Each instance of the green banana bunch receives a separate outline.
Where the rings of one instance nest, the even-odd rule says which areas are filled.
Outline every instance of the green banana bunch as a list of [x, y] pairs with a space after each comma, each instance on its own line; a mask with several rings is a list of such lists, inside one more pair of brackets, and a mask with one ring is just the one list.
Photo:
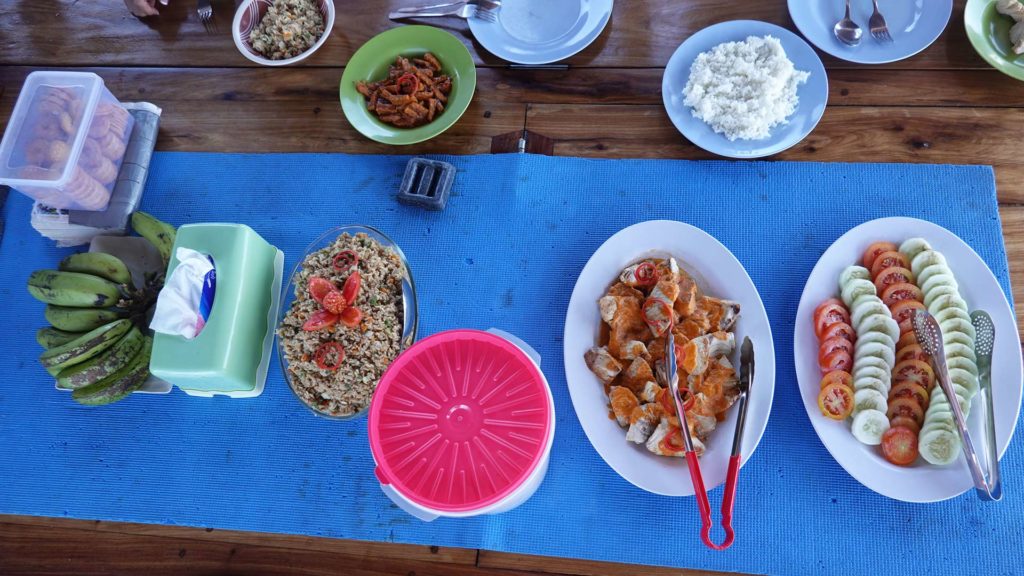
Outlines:
[[67, 332], [87, 332], [124, 317], [124, 312], [116, 309], [80, 308], [51, 305], [47, 305], [44, 314], [45, 318], [56, 329]]
[[117, 284], [132, 286], [132, 277], [126, 265], [118, 258], [109, 254], [97, 252], [85, 252], [71, 255], [62, 260], [59, 265], [59, 270], [64, 271], [88, 274], [106, 279]]
[[141, 387], [149, 377], [149, 364], [153, 341], [151, 337], [144, 337], [144, 341], [135, 354], [123, 367], [109, 376], [86, 386], [72, 390], [72, 398], [79, 403], [87, 405], [105, 405], [122, 399]]
[[63, 345], [82, 336], [85, 332], [73, 332], [61, 330], [53, 327], [45, 327], [39, 329], [36, 334], [36, 340], [43, 348], [48, 349]]
[[170, 262], [171, 254], [176, 236], [176, 228], [167, 223], [163, 222], [144, 212], [137, 211], [132, 214], [131, 220], [134, 231], [147, 240], [159, 251], [165, 266]]
[[143, 345], [145, 338], [140, 330], [133, 325], [130, 330], [111, 347], [101, 354], [81, 363], [75, 364], [61, 371], [57, 376], [57, 384], [59, 388], [72, 389], [81, 388], [98, 382], [116, 373], [130, 363]]
[[84, 273], [49, 270], [40, 270], [32, 273], [28, 281], [28, 289], [31, 295], [42, 302], [61, 306], [102, 308], [117, 305], [124, 295], [120, 286], [104, 278]]
[[102, 353], [111, 347], [127, 333], [132, 327], [131, 321], [127, 319], [121, 319], [91, 331], [65, 344], [50, 349], [44, 352], [39, 358], [42, 365], [52, 372], [61, 370], [86, 361]]

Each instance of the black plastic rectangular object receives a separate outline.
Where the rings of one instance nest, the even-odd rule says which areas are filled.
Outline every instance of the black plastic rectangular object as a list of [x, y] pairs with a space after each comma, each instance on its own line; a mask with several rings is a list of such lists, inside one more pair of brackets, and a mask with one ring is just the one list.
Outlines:
[[421, 158], [413, 158], [408, 162], [398, 195], [399, 202], [410, 205], [432, 210], [442, 210], [445, 206], [451, 190], [456, 170], [452, 164], [446, 162]]

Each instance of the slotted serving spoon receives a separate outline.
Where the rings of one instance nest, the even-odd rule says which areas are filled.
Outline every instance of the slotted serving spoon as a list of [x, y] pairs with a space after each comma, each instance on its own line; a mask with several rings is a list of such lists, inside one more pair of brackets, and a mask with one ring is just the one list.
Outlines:
[[986, 448], [987, 462], [989, 473], [987, 485], [990, 489], [989, 494], [994, 501], [1002, 498], [1002, 492], [994, 418], [995, 416], [991, 374], [995, 335], [994, 324], [989, 314], [985, 311], [977, 310], [969, 314], [976, 332], [975, 349], [979, 374], [980, 393], [984, 398], [986, 410]]
[[1002, 497], [998, 482], [998, 472], [994, 477], [990, 471], [995, 469], [990, 466], [989, 478], [995, 481], [994, 486], [988, 482], [967, 426], [967, 420], [950, 380], [945, 354], [942, 333], [937, 321], [927, 310], [917, 309], [913, 317], [913, 326], [915, 334], [924, 352], [930, 356], [938, 382], [948, 401], [962, 440], [962, 445], [971, 475], [979, 498], [986, 500], [997, 500]]

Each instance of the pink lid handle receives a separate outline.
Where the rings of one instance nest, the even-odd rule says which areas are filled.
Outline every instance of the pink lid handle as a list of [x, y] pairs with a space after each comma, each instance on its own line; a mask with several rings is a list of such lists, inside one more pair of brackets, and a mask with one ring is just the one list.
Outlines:
[[[710, 504], [705, 489], [697, 455], [692, 451], [687, 451], [686, 457], [701, 517], [701, 538], [705, 545], [714, 550], [725, 550], [734, 542], [734, 535], [731, 523], [732, 502], [734, 498], [730, 494], [729, 487], [726, 488], [726, 495], [723, 500], [723, 527], [726, 533], [726, 537], [722, 544], [716, 544], [711, 540], [710, 533], [712, 525]], [[733, 495], [735, 490], [735, 477], [738, 470], [738, 457], [734, 456], [730, 460], [729, 477], [732, 485]], [[728, 514], [724, 511], [728, 505]]]

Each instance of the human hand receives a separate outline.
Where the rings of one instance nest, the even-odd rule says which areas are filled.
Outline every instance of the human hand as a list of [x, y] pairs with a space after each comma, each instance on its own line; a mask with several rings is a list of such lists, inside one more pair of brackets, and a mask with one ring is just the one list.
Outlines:
[[[124, 0], [127, 7], [133, 15], [140, 17], [157, 16], [159, 13], [156, 8], [157, 0]], [[166, 5], [169, 0], [159, 0], [161, 5]]]

